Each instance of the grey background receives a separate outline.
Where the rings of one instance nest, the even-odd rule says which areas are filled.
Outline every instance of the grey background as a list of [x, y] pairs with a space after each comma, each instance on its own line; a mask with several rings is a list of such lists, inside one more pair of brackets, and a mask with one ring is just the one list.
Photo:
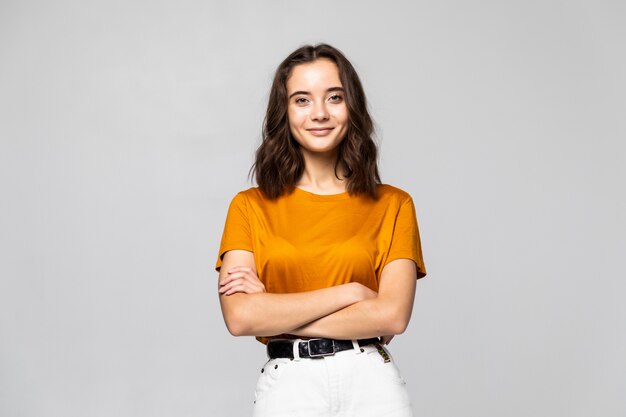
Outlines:
[[237, 191], [253, 186], [246, 178], [256, 147], [273, 70], [289, 52], [307, 42], [328, 42], [344, 51], [362, 78], [378, 128], [383, 181], [409, 191], [415, 200], [429, 276], [419, 282], [413, 318], [408, 331], [389, 346], [408, 381], [417, 416], [626, 416], [626, 317], [623, 260], [626, 247], [625, 148], [625, 2], [613, 1], [439, 1], [435, 2], [323, 1], [210, 2], [90, 1], [3, 1], [0, 5], [0, 212], [0, 415], [9, 417], [246, 416], [252, 410], [252, 389], [265, 356], [262, 345], [250, 338], [231, 338], [223, 325], [216, 293], [215, 261], [228, 203]]

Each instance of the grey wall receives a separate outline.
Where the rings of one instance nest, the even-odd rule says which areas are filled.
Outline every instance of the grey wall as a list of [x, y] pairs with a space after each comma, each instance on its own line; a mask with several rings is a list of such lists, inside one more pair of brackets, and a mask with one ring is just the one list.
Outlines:
[[214, 265], [228, 203], [237, 191], [253, 186], [246, 178], [256, 148], [272, 71], [288, 53], [305, 42], [329, 42], [345, 52], [362, 77], [379, 130], [383, 182], [406, 189], [415, 199], [429, 276], [420, 281], [411, 328], [390, 346], [407, 380], [418, 416], [626, 416], [626, 317], [623, 260], [626, 247], [625, 144], [625, 4], [617, 1], [461, 1], [415, 2], [343, 1], [291, 2], [7, 1], [0, 3], [0, 251], [0, 415], [9, 417], [246, 416], [252, 409], [252, 388], [265, 356], [262, 345], [250, 338], [232, 338], [223, 326], [217, 298]]

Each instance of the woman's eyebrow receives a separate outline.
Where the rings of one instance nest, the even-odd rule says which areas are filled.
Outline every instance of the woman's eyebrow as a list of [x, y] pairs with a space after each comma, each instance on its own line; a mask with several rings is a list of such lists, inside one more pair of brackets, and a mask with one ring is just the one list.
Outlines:
[[[307, 91], [296, 91], [289, 95], [289, 99], [296, 95], [302, 94], [303, 95], [310, 95], [311, 93]], [[327, 89], [326, 92], [330, 92], [339, 91], [344, 92], [344, 91], [343, 87], [331, 87]]]

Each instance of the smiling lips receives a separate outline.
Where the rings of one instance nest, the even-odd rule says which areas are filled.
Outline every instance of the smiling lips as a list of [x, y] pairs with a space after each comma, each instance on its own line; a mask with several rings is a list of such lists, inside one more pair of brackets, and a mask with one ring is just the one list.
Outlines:
[[312, 135], [317, 136], [325, 136], [330, 133], [333, 129], [334, 128], [315, 128], [311, 129], [307, 129]]

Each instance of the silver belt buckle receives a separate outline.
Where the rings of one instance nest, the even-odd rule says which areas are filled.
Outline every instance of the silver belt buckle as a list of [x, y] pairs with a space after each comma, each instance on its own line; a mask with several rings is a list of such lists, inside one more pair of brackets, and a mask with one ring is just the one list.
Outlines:
[[311, 348], [311, 342], [315, 342], [323, 340], [323, 339], [318, 338], [316, 339], [310, 339], [306, 341], [307, 343], [308, 350], [309, 354], [309, 357], [313, 358], [316, 357], [321, 357], [325, 356], [334, 355], [335, 353], [335, 349], [334, 340], [330, 339], [330, 340], [332, 344], [332, 352], [320, 353], [316, 353], [314, 354], [312, 349]]

